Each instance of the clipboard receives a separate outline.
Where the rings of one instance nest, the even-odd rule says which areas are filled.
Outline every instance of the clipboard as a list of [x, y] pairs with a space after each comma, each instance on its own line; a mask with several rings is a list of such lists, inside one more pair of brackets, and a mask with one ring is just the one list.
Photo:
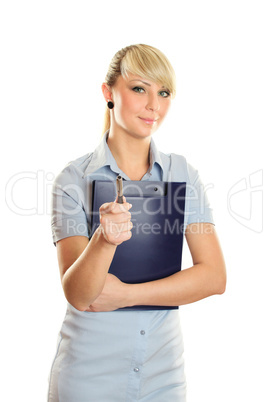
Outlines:
[[[131, 220], [133, 224], [131, 239], [122, 243], [117, 248], [109, 272], [117, 277], [122, 281], [129, 284], [147, 282], [167, 277], [181, 270], [181, 265], [184, 231], [184, 218], [186, 182], [136, 181], [127, 181], [123, 182], [123, 191], [127, 201], [132, 204], [131, 213]], [[93, 183], [91, 227], [91, 236], [99, 225], [99, 209], [102, 204], [114, 201], [116, 197], [116, 181], [109, 181], [95, 180]], [[122, 310], [141, 310], [177, 309], [179, 306], [132, 306], [123, 308]]]

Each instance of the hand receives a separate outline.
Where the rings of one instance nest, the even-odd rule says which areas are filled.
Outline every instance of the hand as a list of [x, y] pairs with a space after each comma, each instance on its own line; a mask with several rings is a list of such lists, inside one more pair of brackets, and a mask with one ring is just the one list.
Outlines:
[[100, 228], [105, 239], [109, 243], [115, 245], [119, 245], [123, 242], [130, 239], [132, 235], [131, 232], [133, 225], [131, 221], [131, 214], [129, 210], [132, 206], [131, 204], [127, 203], [125, 197], [123, 197], [124, 203], [120, 204], [115, 201], [115, 202], [106, 203], [101, 206], [99, 210], [100, 216]]
[[129, 292], [129, 288], [131, 285], [124, 283], [117, 278], [117, 277], [112, 274], [108, 273], [106, 279], [104, 287], [101, 293], [89, 307], [86, 311], [91, 312], [97, 312], [112, 311], [130, 305], [129, 300], [130, 293]]

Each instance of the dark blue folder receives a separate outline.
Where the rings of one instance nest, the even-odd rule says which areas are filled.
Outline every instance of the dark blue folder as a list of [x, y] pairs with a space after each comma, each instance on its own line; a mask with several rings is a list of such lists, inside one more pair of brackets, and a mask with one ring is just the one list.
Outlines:
[[[131, 239], [122, 243], [117, 248], [112, 262], [109, 271], [122, 281], [130, 284], [146, 282], [164, 278], [180, 271], [184, 231], [184, 216], [186, 183], [153, 181], [123, 181], [123, 192], [128, 202], [132, 204], [131, 213], [131, 220], [133, 224]], [[93, 191], [91, 229], [91, 236], [99, 225], [99, 208], [103, 203], [114, 201], [116, 197], [116, 181], [97, 181], [93, 181]], [[145, 309], [149, 310], [158, 309], [175, 309], [179, 307], [171, 306], [132, 306], [123, 309]]]

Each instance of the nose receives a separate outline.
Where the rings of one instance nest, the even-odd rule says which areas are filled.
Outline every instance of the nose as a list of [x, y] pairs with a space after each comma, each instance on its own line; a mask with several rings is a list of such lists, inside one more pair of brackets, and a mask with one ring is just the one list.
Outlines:
[[148, 110], [154, 111], [158, 111], [160, 107], [158, 95], [150, 95], [148, 98], [148, 100], [146, 108]]

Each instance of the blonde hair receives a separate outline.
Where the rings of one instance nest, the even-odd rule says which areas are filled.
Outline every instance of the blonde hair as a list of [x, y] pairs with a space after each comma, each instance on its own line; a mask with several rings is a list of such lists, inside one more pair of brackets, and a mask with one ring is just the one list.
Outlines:
[[[133, 74], [160, 84], [165, 86], [168, 89], [174, 98], [176, 91], [176, 82], [175, 73], [172, 66], [166, 56], [160, 51], [152, 46], [141, 44], [137, 44], [126, 47], [118, 51], [114, 56], [110, 64], [105, 80], [106, 84], [112, 87], [116, 82], [117, 78], [121, 75], [127, 77], [128, 73]], [[110, 127], [110, 111], [107, 107], [104, 120], [103, 135]]]

